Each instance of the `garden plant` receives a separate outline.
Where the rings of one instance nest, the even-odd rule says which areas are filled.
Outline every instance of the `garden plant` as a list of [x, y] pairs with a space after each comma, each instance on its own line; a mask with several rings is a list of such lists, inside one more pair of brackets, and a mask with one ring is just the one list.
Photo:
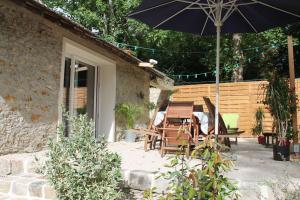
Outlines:
[[[160, 197], [159, 200], [192, 200], [196, 199], [201, 200], [221, 200], [230, 199], [234, 200], [240, 198], [237, 192], [237, 188], [224, 174], [229, 171], [233, 165], [232, 161], [223, 159], [221, 153], [218, 149], [222, 149], [220, 145], [215, 143], [212, 139], [208, 138], [203, 141], [200, 145], [196, 147], [192, 154], [191, 158], [199, 160], [199, 164], [195, 165], [190, 165], [188, 156], [184, 154], [185, 150], [183, 149], [174, 156], [170, 158], [170, 164], [167, 166], [170, 170], [165, 173], [160, 174], [159, 178], [163, 178], [169, 181], [169, 185], [167, 194]], [[153, 199], [153, 191], [156, 188], [145, 191], [144, 199], [151, 200]]]
[[255, 124], [253, 128], [252, 129], [252, 133], [254, 136], [258, 136], [258, 140], [260, 144], [263, 144], [264, 142], [264, 136], [262, 136], [264, 128], [263, 123], [264, 117], [265, 119], [264, 111], [262, 107], [259, 107], [256, 112], [255, 115]]
[[297, 106], [293, 103], [297, 97], [293, 93], [290, 89], [288, 79], [280, 75], [278, 71], [275, 70], [269, 74], [268, 79], [268, 85], [266, 85], [264, 93], [264, 99], [263, 103], [267, 106], [267, 108], [270, 112], [273, 118], [277, 134], [278, 134], [279, 145], [285, 145], [287, 139], [289, 139], [291, 135], [289, 135], [291, 116], [292, 118], [292, 113], [296, 112]]
[[141, 114], [142, 112], [142, 108], [136, 105], [129, 103], [121, 103], [116, 106], [115, 110], [118, 116], [122, 118], [125, 121], [126, 129], [130, 129], [134, 128], [134, 124], [137, 119]]
[[290, 88], [288, 79], [280, 75], [278, 71], [275, 70], [269, 73], [268, 80], [268, 85], [265, 86], [264, 93], [264, 98], [263, 102], [266, 106], [270, 113], [273, 118], [274, 123], [278, 141], [276, 145], [273, 146], [274, 154], [274, 160], [280, 160], [289, 159], [289, 139], [291, 139], [294, 133], [294, 131], [291, 125], [292, 115], [297, 109], [297, 105], [293, 102], [297, 102], [297, 97], [294, 93]]
[[121, 162], [120, 158], [116, 153], [112, 153], [107, 150], [106, 141], [102, 138], [97, 142], [95, 138], [95, 131], [94, 122], [88, 119], [87, 115], [81, 115], [77, 117], [66, 116], [69, 125], [70, 137], [64, 137], [65, 127], [64, 125], [60, 125], [58, 129], [58, 141], [51, 140], [49, 143], [49, 149], [48, 160], [45, 167], [47, 177], [56, 192], [58, 199], [67, 200], [71, 199], [94, 200], [109, 200], [120, 199], [121, 195], [120, 188], [119, 188], [121, 180], [121, 170], [120, 166]]

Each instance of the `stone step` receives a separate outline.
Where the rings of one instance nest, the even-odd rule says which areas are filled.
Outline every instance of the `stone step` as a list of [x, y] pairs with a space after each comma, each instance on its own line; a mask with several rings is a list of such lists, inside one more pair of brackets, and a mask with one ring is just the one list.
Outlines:
[[37, 152], [39, 153], [23, 154], [13, 154], [2, 156], [0, 156], [0, 176], [12, 175], [33, 174], [37, 174], [37, 169], [38, 171], [40, 166], [41, 167], [43, 162], [45, 161], [45, 156], [46, 152]]
[[56, 199], [55, 195], [55, 191], [53, 189], [49, 184], [43, 177], [29, 176], [13, 176], [9, 175], [11, 176], [0, 176], [0, 199], [34, 199], [45, 200], [47, 199], [52, 200]]

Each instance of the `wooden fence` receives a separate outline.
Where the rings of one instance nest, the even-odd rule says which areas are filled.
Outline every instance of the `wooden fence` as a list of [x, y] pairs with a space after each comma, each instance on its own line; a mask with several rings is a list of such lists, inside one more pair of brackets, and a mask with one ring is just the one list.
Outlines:
[[[263, 95], [263, 85], [268, 82], [262, 81], [256, 81], [254, 82], [223, 83], [220, 84], [220, 114], [229, 113], [236, 113], [240, 115], [239, 122], [239, 129], [247, 131], [241, 136], [246, 137], [251, 137], [252, 135], [251, 130], [255, 123], [255, 113], [258, 107], [265, 107], [261, 102]], [[214, 104], [215, 100], [215, 84], [199, 84], [197, 85], [192, 85], [176, 86], [174, 90], [178, 90], [174, 94], [172, 98], [173, 101], [194, 101], [196, 105], [203, 105], [204, 112], [208, 112], [203, 100], [203, 96], [209, 97]], [[268, 111], [264, 108], [265, 112], [264, 129], [266, 131], [272, 131], [272, 119]], [[296, 92], [299, 96], [300, 92], [300, 79], [296, 79]], [[300, 113], [298, 109], [298, 124], [300, 124]]]

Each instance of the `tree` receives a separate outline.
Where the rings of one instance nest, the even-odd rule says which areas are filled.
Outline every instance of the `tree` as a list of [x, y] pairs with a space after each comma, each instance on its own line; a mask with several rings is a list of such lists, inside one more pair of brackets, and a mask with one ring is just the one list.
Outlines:
[[233, 34], [233, 47], [236, 63], [237, 61], [237, 67], [233, 69], [233, 71], [231, 79], [234, 82], [242, 81], [243, 79], [243, 72], [245, 59], [244, 56], [243, 51], [241, 51], [241, 49], [242, 35], [240, 34]]
[[[186, 83], [204, 81], [211, 81], [215, 79], [214, 73], [215, 69], [215, 48], [216, 36], [202, 37], [186, 33], [182, 33], [171, 31], [155, 30], [145, 25], [134, 20], [128, 19], [127, 16], [142, 0], [42, 0], [46, 5], [88, 28], [102, 38], [132, 52], [136, 56], [142, 60], [148, 61], [151, 58], [158, 60], [157, 68], [166, 73], [176, 80], [177, 83]], [[222, 81], [258, 79], [262, 79], [266, 77], [266, 72], [271, 68], [277, 68], [284, 73], [287, 73], [287, 59], [286, 36], [292, 33], [296, 38], [300, 39], [300, 24], [282, 28], [278, 28], [258, 34], [244, 34], [226, 35], [222, 36], [221, 47], [221, 64], [220, 75]], [[190, 74], [194, 74], [197, 73], [205, 73], [200, 76], [173, 76], [171, 75]], [[300, 48], [296, 48], [295, 56], [297, 65]], [[296, 68], [296, 74], [300, 73]]]

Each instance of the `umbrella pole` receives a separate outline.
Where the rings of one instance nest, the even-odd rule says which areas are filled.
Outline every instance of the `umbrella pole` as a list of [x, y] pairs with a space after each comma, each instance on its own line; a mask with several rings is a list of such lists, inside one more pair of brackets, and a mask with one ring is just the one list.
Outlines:
[[219, 127], [219, 77], [220, 59], [220, 38], [221, 28], [221, 24], [217, 24], [216, 26], [217, 32], [217, 36], [216, 59], [216, 90], [215, 107], [215, 129], [216, 141], [218, 141]]

